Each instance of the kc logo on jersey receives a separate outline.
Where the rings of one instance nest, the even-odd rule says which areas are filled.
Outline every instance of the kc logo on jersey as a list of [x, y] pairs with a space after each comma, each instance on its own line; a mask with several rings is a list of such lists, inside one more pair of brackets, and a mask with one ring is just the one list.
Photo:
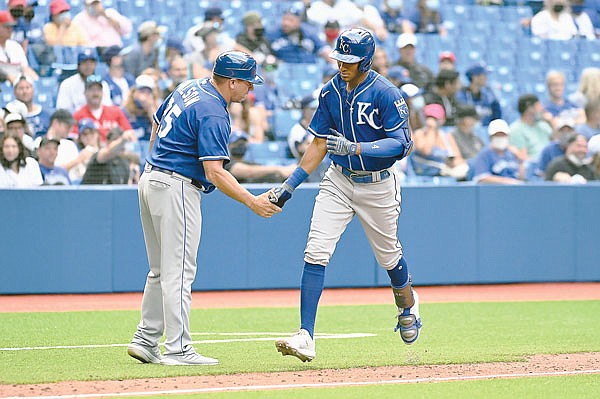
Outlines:
[[374, 109], [369, 113], [367, 115], [367, 109], [373, 104], [365, 102], [357, 102], [358, 107], [357, 116], [357, 125], [361, 125], [367, 123], [374, 129], [380, 129], [383, 127], [377, 125], [374, 119], [374, 114], [379, 115], [379, 109]]
[[403, 98], [400, 98], [394, 102], [394, 104], [396, 107], [398, 112], [401, 117], [407, 117], [408, 115], [408, 108]]

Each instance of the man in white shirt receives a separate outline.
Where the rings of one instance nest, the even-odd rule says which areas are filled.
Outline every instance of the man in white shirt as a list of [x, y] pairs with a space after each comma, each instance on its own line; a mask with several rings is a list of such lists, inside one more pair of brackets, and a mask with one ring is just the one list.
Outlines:
[[[79, 151], [77, 145], [67, 137], [75, 122], [71, 113], [63, 109], [59, 109], [54, 112], [50, 118], [50, 124], [45, 137], [59, 141], [58, 153], [54, 162], [55, 164], [68, 170], [73, 166], [77, 164], [77, 159], [79, 155]], [[34, 143], [35, 148], [39, 147], [42, 137], [37, 137]]]
[[[94, 74], [97, 62], [96, 49], [84, 48], [78, 56], [78, 62], [77, 73], [64, 80], [59, 87], [56, 103], [56, 109], [65, 109], [73, 113], [87, 103], [84, 93], [85, 89], [85, 80], [90, 75]], [[103, 88], [103, 105], [113, 105], [111, 99], [109, 86], [106, 82], [102, 82]]]
[[533, 16], [531, 20], [531, 27], [532, 35], [542, 39], [561, 40], [569, 40], [576, 36], [578, 32], [573, 19], [568, 9], [566, 0], [546, 0], [544, 9]]
[[16, 23], [9, 11], [3, 10], [0, 13], [0, 73], [5, 75], [6, 78], [12, 82], [20, 75], [25, 75], [33, 79], [38, 79], [38, 75], [29, 67], [26, 55], [20, 44], [10, 38]]

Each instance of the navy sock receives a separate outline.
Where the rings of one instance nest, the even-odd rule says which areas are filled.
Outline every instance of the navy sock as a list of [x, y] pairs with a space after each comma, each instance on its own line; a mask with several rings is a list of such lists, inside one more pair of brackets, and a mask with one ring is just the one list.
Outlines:
[[393, 269], [387, 271], [390, 278], [392, 287], [397, 288], [403, 288], [408, 283], [409, 277], [408, 267], [404, 257], [404, 255], [400, 260], [397, 266]]
[[325, 266], [312, 264], [305, 262], [301, 282], [301, 304], [300, 308], [301, 318], [301, 329], [306, 329], [312, 338], [314, 335], [314, 329], [318, 304], [324, 285]]

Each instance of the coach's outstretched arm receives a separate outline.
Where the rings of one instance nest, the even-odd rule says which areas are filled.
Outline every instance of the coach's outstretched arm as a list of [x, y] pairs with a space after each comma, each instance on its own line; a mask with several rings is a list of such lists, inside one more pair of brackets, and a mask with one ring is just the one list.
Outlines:
[[223, 168], [223, 160], [213, 160], [209, 161], [203, 161], [206, 177], [212, 183], [221, 191], [225, 194], [249, 207], [253, 212], [260, 216], [268, 218], [274, 214], [281, 212], [281, 208], [270, 202], [268, 197], [268, 193], [264, 193], [258, 196], [252, 194], [242, 186], [238, 182], [233, 175]]
[[327, 141], [323, 138], [315, 137], [307, 149], [298, 166], [294, 172], [278, 187], [269, 190], [269, 200], [281, 208], [284, 206], [285, 202], [291, 198], [293, 192], [319, 165], [321, 163], [327, 152]]

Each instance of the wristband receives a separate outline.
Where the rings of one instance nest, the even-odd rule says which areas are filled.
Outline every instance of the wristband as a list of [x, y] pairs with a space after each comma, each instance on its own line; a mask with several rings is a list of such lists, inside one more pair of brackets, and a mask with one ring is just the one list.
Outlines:
[[284, 183], [288, 185], [292, 188], [292, 191], [300, 185], [309, 175], [302, 167], [298, 166], [294, 171], [286, 180]]

